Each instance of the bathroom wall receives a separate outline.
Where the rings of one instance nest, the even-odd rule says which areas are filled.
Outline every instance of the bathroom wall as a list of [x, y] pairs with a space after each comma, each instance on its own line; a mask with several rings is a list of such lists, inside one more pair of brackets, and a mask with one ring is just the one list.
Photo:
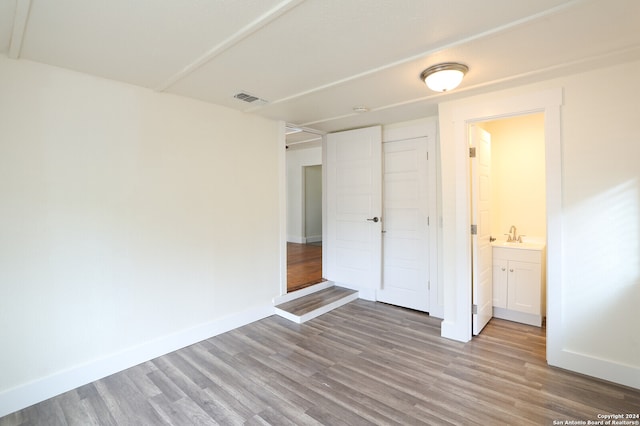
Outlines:
[[505, 238], [512, 224], [516, 226], [518, 235], [524, 235], [523, 240], [539, 239], [544, 240], [546, 235], [544, 118], [543, 113], [537, 113], [481, 123], [481, 127], [492, 135], [492, 185], [491, 232], [497, 239]]

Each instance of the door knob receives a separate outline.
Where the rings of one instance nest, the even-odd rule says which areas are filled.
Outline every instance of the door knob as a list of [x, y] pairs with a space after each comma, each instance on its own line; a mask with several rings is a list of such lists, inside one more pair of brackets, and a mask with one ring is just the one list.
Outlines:
[[372, 218], [368, 218], [367, 221], [369, 221], [378, 222], [379, 220], [379, 218], [378, 217], [374, 217]]

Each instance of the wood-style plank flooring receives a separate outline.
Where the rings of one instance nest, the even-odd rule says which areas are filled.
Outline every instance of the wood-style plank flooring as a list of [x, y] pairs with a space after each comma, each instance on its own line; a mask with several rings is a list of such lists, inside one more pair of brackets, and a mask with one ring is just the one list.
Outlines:
[[480, 336], [466, 344], [440, 338], [440, 321], [425, 314], [378, 303], [357, 300], [303, 324], [273, 316], [207, 340], [87, 385], [0, 419], [0, 425], [207, 425], [211, 424], [284, 425], [498, 425], [552, 425], [553, 421], [578, 420], [597, 420], [597, 414], [640, 413], [640, 392], [547, 366], [544, 358], [545, 336], [543, 329], [494, 319]]
[[323, 281], [322, 272], [322, 245], [287, 243], [287, 244], [287, 291], [290, 292], [298, 290]]

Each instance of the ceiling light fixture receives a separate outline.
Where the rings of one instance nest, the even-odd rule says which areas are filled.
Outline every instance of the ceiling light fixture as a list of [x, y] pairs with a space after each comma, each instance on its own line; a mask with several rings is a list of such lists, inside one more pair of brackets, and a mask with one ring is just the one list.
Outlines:
[[420, 77], [431, 90], [439, 92], [445, 92], [455, 89], [461, 82], [465, 74], [468, 72], [469, 68], [465, 65], [457, 63], [442, 63], [440, 64], [434, 65], [424, 70], [420, 75]]

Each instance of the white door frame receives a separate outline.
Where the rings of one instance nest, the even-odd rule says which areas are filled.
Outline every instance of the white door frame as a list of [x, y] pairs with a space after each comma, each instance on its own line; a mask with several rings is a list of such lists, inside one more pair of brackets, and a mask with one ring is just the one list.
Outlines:
[[470, 235], [468, 148], [468, 126], [473, 123], [543, 111], [545, 118], [546, 198], [547, 214], [547, 359], [550, 364], [559, 357], [562, 350], [561, 334], [562, 326], [561, 304], [562, 207], [561, 136], [561, 123], [560, 108], [562, 104], [562, 89], [558, 88], [518, 96], [500, 97], [494, 94], [477, 98], [471, 102], [452, 102], [450, 107], [441, 108], [441, 144], [443, 155], [443, 182], [442, 186], [443, 200], [443, 240], [448, 241], [443, 249], [445, 311], [441, 332], [443, 337], [465, 342], [471, 340], [471, 258], [469, 245]]

